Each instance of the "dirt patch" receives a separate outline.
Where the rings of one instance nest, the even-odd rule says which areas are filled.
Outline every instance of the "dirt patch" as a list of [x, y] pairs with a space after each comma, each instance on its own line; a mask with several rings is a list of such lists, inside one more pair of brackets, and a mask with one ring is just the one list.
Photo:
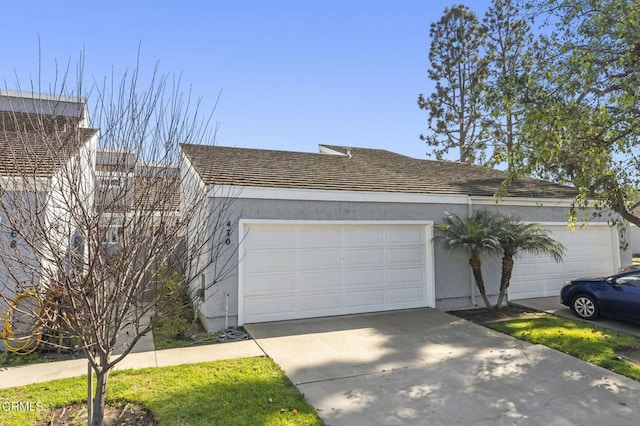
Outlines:
[[513, 306], [509, 305], [493, 311], [483, 308], [473, 309], [469, 310], [453, 311], [448, 312], [448, 313], [477, 324], [483, 325], [496, 322], [512, 320], [517, 319], [542, 317], [548, 315], [547, 313], [537, 311], [518, 306]]
[[[104, 426], [134, 425], [139, 426], [154, 426], [159, 424], [149, 410], [142, 406], [134, 404], [127, 404], [123, 406], [106, 406], [105, 411]], [[66, 426], [87, 424], [87, 409], [86, 404], [75, 404], [65, 407], [51, 410], [44, 422], [37, 423], [38, 426], [45, 426], [62, 425]]]
[[630, 348], [621, 348], [615, 350], [616, 355], [622, 359], [632, 364], [637, 367], [640, 367], [640, 347], [632, 347]]

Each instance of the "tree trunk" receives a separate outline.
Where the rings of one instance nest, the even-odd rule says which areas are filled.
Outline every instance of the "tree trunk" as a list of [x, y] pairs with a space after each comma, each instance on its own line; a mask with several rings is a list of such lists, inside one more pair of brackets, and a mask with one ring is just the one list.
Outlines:
[[482, 273], [481, 266], [481, 262], [479, 256], [475, 255], [472, 255], [469, 260], [470, 265], [474, 276], [475, 281], [485, 305], [488, 310], [493, 310], [493, 307], [490, 302], [486, 294]]
[[509, 110], [506, 115], [506, 124], [507, 138], [506, 142], [507, 160], [507, 171], [512, 173], [513, 168], [513, 164], [514, 160], [513, 155], [514, 136], [513, 131], [513, 113]]
[[497, 304], [495, 309], [501, 309], [503, 301], [510, 283], [510, 279], [512, 274], [512, 270], [514, 265], [514, 260], [512, 256], [503, 256], [502, 261], [501, 273], [500, 286], [500, 290]]
[[90, 423], [87, 423], [91, 426], [102, 426], [104, 422], [105, 406], [105, 400], [107, 388], [107, 385], [110, 369], [104, 367], [106, 363], [102, 363], [100, 371], [96, 371], [96, 388], [95, 395], [93, 400], [92, 419], [89, 419]]

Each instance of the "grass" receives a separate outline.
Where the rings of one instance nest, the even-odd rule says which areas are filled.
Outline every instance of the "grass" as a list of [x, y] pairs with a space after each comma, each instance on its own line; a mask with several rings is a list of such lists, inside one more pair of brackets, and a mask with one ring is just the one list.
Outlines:
[[515, 319], [487, 324], [488, 327], [520, 339], [536, 344], [541, 344], [610, 370], [638, 381], [640, 381], [640, 367], [618, 356], [616, 350], [631, 348], [640, 348], [640, 339], [633, 335], [625, 333], [593, 326], [587, 323], [549, 315], [544, 317]]
[[[108, 403], [114, 404], [135, 403], [149, 408], [162, 425], [204, 425], [221, 424], [254, 425], [322, 425], [313, 408], [309, 406], [278, 366], [266, 357], [258, 357], [169, 367], [119, 371], [113, 372], [110, 377], [108, 396]], [[43, 411], [3, 411], [0, 416], [0, 425], [14, 426], [31, 425], [38, 421], [46, 420], [48, 410], [86, 401], [86, 377], [80, 377], [0, 390], [0, 408], [3, 402], [21, 401], [44, 407]]]

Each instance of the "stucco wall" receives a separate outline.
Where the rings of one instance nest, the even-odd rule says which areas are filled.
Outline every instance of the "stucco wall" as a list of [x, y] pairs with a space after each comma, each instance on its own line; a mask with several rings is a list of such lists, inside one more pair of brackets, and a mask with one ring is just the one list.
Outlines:
[[[567, 207], [515, 206], [503, 204], [496, 205], [440, 204], [351, 202], [244, 199], [240, 198], [233, 201], [228, 218], [237, 226], [239, 219], [323, 220], [413, 220], [441, 222], [446, 210], [461, 216], [466, 216], [470, 209], [495, 209], [507, 214], [518, 215], [525, 221], [556, 223], [563, 223], [567, 221]], [[440, 244], [434, 241], [435, 282], [436, 307], [445, 310], [453, 310], [482, 306], [482, 300], [478, 297], [472, 297], [472, 290], [477, 294], [467, 258], [463, 254], [446, 252]], [[224, 328], [228, 294], [228, 325], [235, 325], [237, 320], [238, 298], [238, 285], [237, 266], [239, 261], [237, 251], [231, 250], [218, 259], [218, 263], [227, 262], [233, 267], [230, 275], [205, 292], [205, 302], [201, 307], [201, 318], [210, 331]], [[497, 296], [500, 270], [498, 258], [485, 258], [482, 263], [488, 292], [494, 302]], [[242, 236], [236, 231], [232, 236], [231, 244], [236, 247]], [[217, 204], [224, 201], [212, 199], [209, 208], [212, 213]], [[211, 277], [215, 274], [214, 266], [210, 265], [207, 269], [206, 276]]]

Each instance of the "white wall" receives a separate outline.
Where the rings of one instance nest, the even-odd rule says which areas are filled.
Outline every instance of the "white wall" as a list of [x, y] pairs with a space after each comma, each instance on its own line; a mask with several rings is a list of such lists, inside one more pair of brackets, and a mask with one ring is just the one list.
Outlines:
[[628, 236], [629, 234], [629, 248], [632, 254], [640, 253], [640, 229], [636, 225], [630, 224], [628, 229], [629, 231]]

